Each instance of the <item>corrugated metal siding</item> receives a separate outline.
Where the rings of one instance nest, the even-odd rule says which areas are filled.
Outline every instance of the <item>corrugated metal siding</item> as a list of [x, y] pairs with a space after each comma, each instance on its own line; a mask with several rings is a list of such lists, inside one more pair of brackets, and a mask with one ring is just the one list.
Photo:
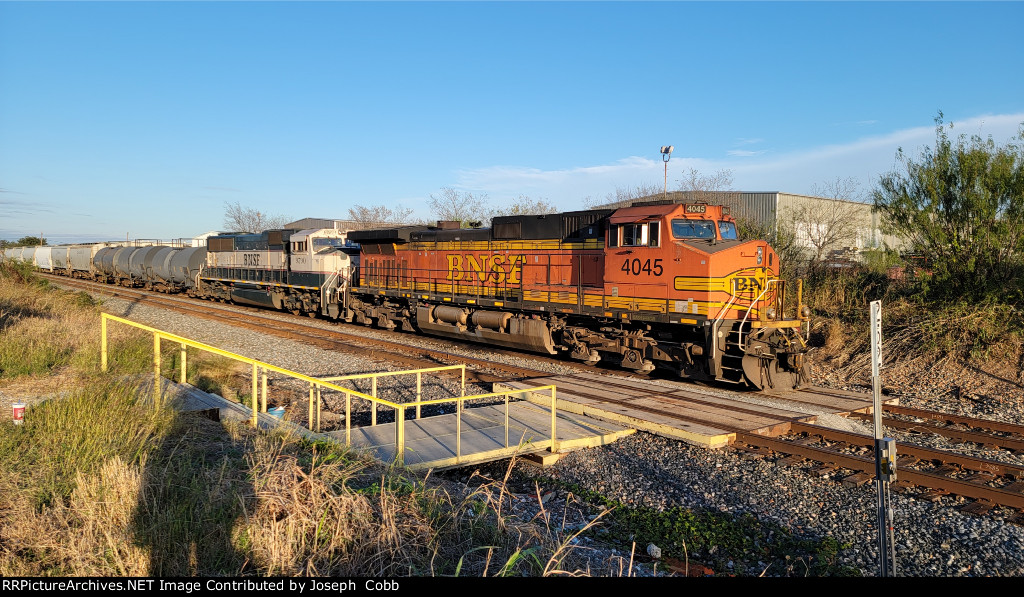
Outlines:
[[341, 227], [336, 225], [345, 221], [340, 220], [317, 218], [305, 218], [303, 219], [285, 224], [283, 228], [292, 228], [301, 230], [310, 229], [321, 229], [325, 228], [332, 229]]

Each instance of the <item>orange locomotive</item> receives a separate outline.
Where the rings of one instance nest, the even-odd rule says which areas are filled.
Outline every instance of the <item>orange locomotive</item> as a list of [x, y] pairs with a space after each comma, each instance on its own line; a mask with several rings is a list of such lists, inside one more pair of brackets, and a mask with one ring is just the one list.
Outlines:
[[672, 369], [686, 377], [727, 381], [769, 390], [786, 390], [810, 382], [804, 357], [807, 348], [798, 331], [810, 312], [797, 301], [791, 317], [785, 317], [784, 282], [776, 277], [778, 257], [766, 241], [737, 241], [735, 222], [721, 205], [650, 203], [627, 208], [494, 218], [490, 230], [416, 226], [351, 232], [347, 238], [361, 244], [360, 263], [350, 286], [343, 317], [349, 321], [465, 339], [495, 345], [569, 356], [590, 363], [612, 359], [623, 367], [648, 373], [657, 366]]

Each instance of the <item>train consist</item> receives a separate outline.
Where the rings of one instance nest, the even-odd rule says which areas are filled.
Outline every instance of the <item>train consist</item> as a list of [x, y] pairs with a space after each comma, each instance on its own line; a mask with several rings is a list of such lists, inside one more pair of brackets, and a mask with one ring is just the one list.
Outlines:
[[49, 247], [8, 249], [5, 256], [29, 261], [57, 273], [166, 292], [182, 292], [195, 297], [255, 305], [360, 324], [454, 338], [572, 358], [592, 364], [605, 360], [642, 373], [663, 367], [687, 378], [724, 381], [769, 391], [790, 389], [810, 382], [806, 347], [799, 329], [810, 313], [799, 297], [788, 306], [777, 255], [764, 240], [738, 241], [735, 223], [723, 207], [704, 204], [649, 203], [621, 209], [497, 217], [490, 228], [462, 229], [455, 223], [340, 232], [336, 230], [272, 230], [261, 233], [211, 236], [206, 247]]

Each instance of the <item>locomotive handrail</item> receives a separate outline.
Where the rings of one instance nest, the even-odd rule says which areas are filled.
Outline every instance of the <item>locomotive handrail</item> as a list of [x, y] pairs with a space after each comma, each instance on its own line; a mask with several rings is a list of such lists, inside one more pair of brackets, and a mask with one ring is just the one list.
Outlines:
[[329, 315], [328, 308], [329, 301], [333, 294], [335, 289], [331, 286], [340, 276], [339, 272], [336, 271], [331, 273], [321, 286], [321, 313], [324, 315]]
[[[556, 422], [557, 414], [555, 385], [544, 386], [518, 392], [510, 391], [465, 396], [465, 364], [404, 371], [349, 375], [330, 378], [316, 378], [267, 363], [106, 313], [101, 313], [101, 371], [108, 371], [108, 346], [107, 327], [108, 321], [115, 321], [153, 334], [153, 397], [155, 406], [159, 407], [162, 398], [161, 379], [162, 375], [161, 340], [168, 340], [180, 344], [180, 384], [186, 384], [187, 362], [187, 346], [252, 365], [251, 423], [254, 428], [259, 426], [258, 414], [267, 412], [267, 372], [272, 371], [309, 383], [309, 430], [313, 431], [315, 414], [315, 432], [320, 433], [322, 396], [321, 391], [325, 388], [345, 394], [345, 444], [351, 447], [351, 396], [370, 401], [375, 424], [377, 403], [394, 409], [396, 426], [395, 443], [395, 457], [400, 464], [404, 464], [405, 440], [405, 410], [415, 405], [419, 419], [421, 407], [456, 402], [456, 464], [461, 462], [462, 417], [465, 401], [504, 397], [505, 407], [505, 448], [509, 447], [509, 422], [508, 405], [510, 396], [539, 391], [549, 390], [551, 395], [551, 434], [548, 441], [534, 442], [535, 446], [557, 452]], [[418, 384], [423, 373], [450, 369], [462, 369], [462, 396], [425, 400], [420, 399], [419, 388], [416, 402], [398, 403], [338, 385], [331, 382], [362, 377], [373, 377], [375, 395], [377, 377], [417, 373]], [[316, 409], [314, 414], [314, 392]], [[259, 387], [262, 379], [262, 393]], [[262, 399], [257, 402], [258, 394]]]
[[779, 278], [774, 279], [768, 279], [766, 282], [765, 287], [759, 295], [748, 307], [743, 319], [741, 321], [738, 331], [739, 336], [738, 341], [741, 347], [743, 343], [742, 339], [743, 333], [743, 328], [750, 314], [754, 307], [768, 291], [770, 287], [773, 283], [779, 283], [784, 281]]

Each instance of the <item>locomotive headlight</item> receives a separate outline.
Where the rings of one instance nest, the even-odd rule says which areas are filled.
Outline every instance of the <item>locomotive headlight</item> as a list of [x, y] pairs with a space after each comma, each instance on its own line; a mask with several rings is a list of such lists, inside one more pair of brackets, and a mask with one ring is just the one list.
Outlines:
[[765, 312], [768, 319], [773, 320], [774, 320], [776, 316], [776, 312], [775, 307], [771, 306], [767, 308]]
[[757, 248], [756, 257], [756, 264], [761, 265], [763, 261], [763, 257], [764, 249], [763, 247], [759, 247]]
[[811, 312], [810, 307], [806, 305], [802, 307], [801, 312], [801, 316], [806, 319], [810, 317], [811, 316]]

